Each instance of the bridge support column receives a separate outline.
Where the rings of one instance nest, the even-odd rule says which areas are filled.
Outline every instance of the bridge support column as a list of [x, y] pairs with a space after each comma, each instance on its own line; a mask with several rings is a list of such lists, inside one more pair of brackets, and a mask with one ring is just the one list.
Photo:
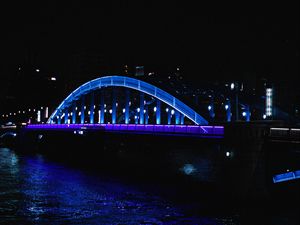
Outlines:
[[116, 92], [113, 88], [112, 101], [112, 124], [115, 124], [116, 122]]
[[180, 112], [176, 110], [175, 111], [175, 123], [176, 125], [180, 124]]
[[212, 120], [213, 118], [214, 120], [215, 115], [214, 110], [214, 99], [212, 96], [210, 99], [210, 105], [208, 106], [209, 114]]
[[226, 114], [227, 122], [231, 122], [231, 115], [232, 117], [231, 110], [231, 105], [230, 100], [227, 100], [226, 103], [225, 107], [226, 111]]
[[76, 102], [74, 102], [72, 106], [72, 124], [76, 124]]
[[161, 101], [157, 99], [156, 110], [156, 124], [160, 124], [161, 122]]
[[180, 120], [181, 120], [180, 124], [183, 125], [184, 125], [184, 119], [185, 117], [182, 113], [181, 116]]
[[145, 115], [144, 113], [145, 119], [145, 124], [148, 124], [148, 105], [145, 105]]
[[68, 124], [68, 109], [65, 109], [64, 112], [65, 116], [64, 117], [64, 124]]
[[140, 93], [140, 124], [144, 124], [144, 93]]
[[92, 92], [90, 98], [91, 98], [90, 101], [90, 124], [94, 124], [94, 92]]
[[82, 96], [81, 99], [81, 113], [80, 117], [81, 115], [80, 119], [80, 123], [83, 124], [84, 124], [85, 116], [85, 108], [84, 110], [85, 105], [84, 107], [85, 101], [84, 96]]
[[251, 117], [250, 110], [250, 106], [248, 105], [246, 105], [246, 121], [249, 122], [250, 120], [250, 115]]
[[129, 107], [130, 93], [129, 89], [126, 89], [126, 91], [125, 96], [126, 94], [125, 101], [125, 124], [129, 124]]
[[167, 112], [167, 122], [169, 126], [171, 123], [171, 109], [166, 108], [168, 109]]
[[101, 91], [100, 96], [100, 110], [99, 117], [99, 121], [102, 125], [104, 122], [104, 114], [105, 116], [104, 107], [104, 95], [103, 91]]

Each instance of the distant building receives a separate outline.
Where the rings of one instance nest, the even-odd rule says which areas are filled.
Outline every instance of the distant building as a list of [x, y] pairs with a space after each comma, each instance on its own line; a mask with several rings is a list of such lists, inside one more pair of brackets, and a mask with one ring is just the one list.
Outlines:
[[144, 76], [144, 66], [136, 66], [135, 76]]

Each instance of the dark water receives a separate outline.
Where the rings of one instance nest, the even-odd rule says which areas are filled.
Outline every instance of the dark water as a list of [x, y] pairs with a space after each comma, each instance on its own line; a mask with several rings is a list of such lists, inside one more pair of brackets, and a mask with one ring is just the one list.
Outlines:
[[62, 164], [47, 160], [43, 155], [19, 155], [12, 150], [5, 148], [0, 148], [0, 224], [228, 224], [238, 224], [234, 216], [211, 217], [190, 214], [184, 206], [177, 205], [151, 192], [150, 190], [146, 191], [137, 185], [130, 185], [121, 181], [121, 180], [109, 178], [103, 175], [96, 175], [80, 169], [71, 168]]
[[[190, 200], [184, 203], [175, 201], [160, 194], [160, 188], [157, 184], [147, 188], [141, 184], [96, 172], [92, 172], [80, 167], [72, 167], [64, 163], [60, 163], [56, 160], [51, 160], [42, 155], [23, 155], [7, 148], [0, 148], [0, 224], [17, 224], [21, 225], [32, 224], [126, 224], [184, 224], [215, 225], [260, 224], [299, 224], [297, 209], [292, 210], [272, 212], [268, 209], [259, 207], [254, 210], [229, 211], [206, 213], [205, 208], [205, 203], [198, 199], [194, 202]], [[172, 187], [167, 187], [170, 192], [174, 191]], [[161, 194], [165, 192], [162, 187]]]

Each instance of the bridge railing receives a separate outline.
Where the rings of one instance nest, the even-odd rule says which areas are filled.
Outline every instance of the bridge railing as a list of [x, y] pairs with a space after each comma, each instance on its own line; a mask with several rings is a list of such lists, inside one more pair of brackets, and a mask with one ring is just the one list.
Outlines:
[[61, 130], [65, 129], [71, 130], [86, 129], [90, 129], [106, 131], [114, 131], [135, 132], [139, 132], [150, 133], [154, 134], [165, 133], [170, 133], [191, 135], [214, 136], [223, 137], [224, 133], [224, 126], [207, 126], [185, 125], [152, 125], [130, 124], [30, 124], [24, 129], [39, 130]]

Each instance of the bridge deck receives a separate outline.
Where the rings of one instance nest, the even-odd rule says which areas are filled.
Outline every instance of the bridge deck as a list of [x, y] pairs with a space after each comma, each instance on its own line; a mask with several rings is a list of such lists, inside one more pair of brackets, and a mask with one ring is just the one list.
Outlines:
[[168, 134], [194, 136], [198, 136], [218, 138], [223, 138], [224, 134], [224, 126], [206, 126], [184, 125], [156, 125], [122, 124], [32, 124], [26, 126], [25, 129], [32, 130], [90, 130], [94, 130], [114, 132], [142, 133], [161, 134]]

